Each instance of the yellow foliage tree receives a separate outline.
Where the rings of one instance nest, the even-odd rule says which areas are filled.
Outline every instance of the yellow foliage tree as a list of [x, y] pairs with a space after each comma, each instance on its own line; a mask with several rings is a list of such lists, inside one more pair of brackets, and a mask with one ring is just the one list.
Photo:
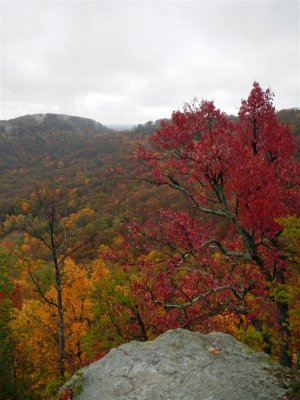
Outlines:
[[[11, 323], [11, 327], [19, 356], [24, 360], [20, 365], [26, 365], [26, 370], [20, 370], [19, 374], [26, 373], [30, 370], [30, 378], [36, 384], [32, 389], [39, 393], [44, 388], [57, 381], [59, 385], [59, 375], [57, 367], [59, 359], [57, 322], [58, 320], [57, 310], [49, 304], [38, 298], [25, 300], [20, 311], [16, 310], [15, 318]], [[64, 275], [62, 284], [64, 288], [64, 315], [65, 321], [66, 343], [65, 350], [66, 354], [65, 363], [65, 368], [67, 375], [71, 374], [84, 364], [86, 360], [86, 354], [83, 348], [83, 339], [91, 324], [93, 303], [89, 295], [90, 281], [88, 271], [82, 266], [76, 264], [73, 260], [69, 258], [65, 261], [64, 270]], [[53, 287], [45, 294], [50, 301], [55, 299], [55, 290]], [[51, 395], [46, 391], [45, 398]]]

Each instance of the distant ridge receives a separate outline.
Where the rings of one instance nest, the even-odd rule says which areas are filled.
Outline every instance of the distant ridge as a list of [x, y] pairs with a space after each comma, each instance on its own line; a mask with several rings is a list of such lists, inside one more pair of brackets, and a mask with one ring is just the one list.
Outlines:
[[37, 114], [27, 115], [8, 120], [4, 120], [0, 121], [0, 135], [11, 135], [22, 136], [39, 132], [40, 133], [47, 133], [56, 131], [82, 133], [86, 135], [110, 133], [112, 129], [106, 127], [100, 123], [91, 119], [75, 116], [60, 114], [47, 113], [45, 114]]

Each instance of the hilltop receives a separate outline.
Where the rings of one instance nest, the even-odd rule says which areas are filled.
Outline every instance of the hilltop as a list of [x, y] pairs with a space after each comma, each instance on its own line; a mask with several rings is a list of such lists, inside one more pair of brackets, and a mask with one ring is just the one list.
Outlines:
[[62, 114], [57, 114], [48, 113], [44, 114], [37, 114], [27, 115], [8, 120], [4, 120], [0, 121], [0, 134], [2, 137], [17, 136], [21, 137], [38, 133], [39, 134], [44, 134], [57, 131], [64, 132], [71, 132], [85, 135], [86, 136], [96, 134], [103, 134], [112, 132], [113, 130], [104, 126], [100, 123], [91, 119], [81, 117]]

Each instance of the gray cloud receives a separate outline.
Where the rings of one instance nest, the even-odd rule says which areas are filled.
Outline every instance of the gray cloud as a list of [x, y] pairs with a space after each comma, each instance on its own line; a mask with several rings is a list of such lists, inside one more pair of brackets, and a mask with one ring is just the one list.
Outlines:
[[265, 1], [157, 2], [95, 2], [1, 1], [1, 120], [29, 113], [44, 112], [66, 113], [93, 118], [103, 123], [137, 123], [170, 115], [173, 109], [179, 109], [185, 101], [190, 101], [193, 97], [214, 99], [217, 106], [228, 112], [236, 113], [242, 97], [246, 97], [254, 80], [258, 80], [264, 88], [269, 87], [276, 93], [275, 104], [278, 109], [299, 106], [300, 102], [300, 32], [299, 3], [294, 1]]

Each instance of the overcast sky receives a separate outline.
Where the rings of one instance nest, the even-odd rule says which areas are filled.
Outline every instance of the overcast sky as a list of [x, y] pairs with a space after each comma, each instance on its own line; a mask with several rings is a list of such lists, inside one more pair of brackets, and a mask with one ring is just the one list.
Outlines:
[[275, 107], [279, 109], [300, 106], [300, 1], [235, 1], [155, 1], [149, 2], [105, 1], [1, 1], [1, 111], [0, 119], [7, 119], [26, 114], [43, 113], [62, 113], [92, 118], [104, 124], [117, 123], [130, 123], [135, 124], [170, 116], [172, 110], [179, 109], [193, 98], [215, 100], [215, 104], [228, 113], [237, 113], [241, 98], [246, 98], [255, 79], [266, 89], [270, 87], [275, 94]]

